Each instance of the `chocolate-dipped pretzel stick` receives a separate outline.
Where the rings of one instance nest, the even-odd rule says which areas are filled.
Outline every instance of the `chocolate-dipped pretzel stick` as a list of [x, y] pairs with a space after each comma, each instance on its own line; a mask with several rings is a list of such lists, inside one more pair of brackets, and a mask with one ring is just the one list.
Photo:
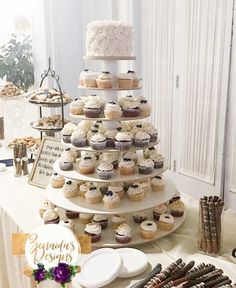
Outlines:
[[143, 288], [143, 286], [147, 284], [154, 276], [160, 273], [162, 268], [161, 265], [162, 264], [157, 264], [152, 270], [148, 276], [131, 286], [131, 288]]
[[[216, 268], [212, 265], [211, 264], [207, 265], [202, 269], [198, 270], [195, 272], [187, 275], [174, 281], [173, 282], [173, 286], [176, 286], [182, 283], [183, 283], [194, 280], [202, 276], [207, 274], [207, 273], [211, 272]], [[195, 285], [195, 283], [192, 284]], [[198, 284], [197, 282], [196, 284]]]
[[190, 262], [177, 272], [175, 272], [177, 273], [170, 276], [170, 277], [166, 279], [166, 282], [169, 283], [163, 286], [163, 285], [161, 286], [164, 288], [169, 288], [173, 286], [173, 281], [180, 278], [185, 275], [188, 271], [192, 269], [195, 263], [194, 261], [190, 261]]
[[233, 282], [229, 279], [227, 279], [218, 284], [212, 287], [215, 288], [222, 287], [222, 286], [231, 284]]
[[145, 288], [153, 288], [154, 286], [155, 285], [160, 283], [166, 279], [170, 274], [174, 272], [177, 266], [182, 263], [182, 259], [178, 259], [177, 261], [171, 264], [165, 269], [160, 273], [159, 273], [152, 278], [144, 287]]
[[188, 275], [196, 272], [203, 269], [204, 268], [206, 268], [208, 266], [204, 263], [200, 263], [198, 266], [194, 267], [189, 271], [186, 273], [186, 277]]
[[206, 252], [207, 248], [206, 239], [205, 230], [204, 221], [203, 210], [203, 206], [206, 202], [206, 199], [202, 198], [200, 199], [199, 208], [199, 217], [200, 221], [199, 226], [199, 232], [200, 236], [198, 240], [198, 246], [201, 251]]
[[214, 287], [214, 286], [219, 284], [223, 282], [224, 281], [230, 279], [228, 278], [230, 277], [226, 276], [223, 275], [215, 279], [208, 281], [205, 283], [205, 287], [212, 287], [210, 288]]
[[210, 225], [210, 229], [212, 242], [212, 246], [213, 250], [212, 252], [216, 254], [218, 251], [217, 235], [216, 224], [216, 214], [214, 198], [211, 198], [209, 202], [209, 209]]
[[211, 238], [210, 227], [209, 209], [208, 201], [207, 201], [203, 203], [203, 213], [204, 227], [206, 239], [207, 248], [206, 251], [207, 253], [211, 254], [213, 250]]
[[190, 280], [183, 284], [183, 288], [188, 288], [194, 286], [203, 282], [209, 281], [210, 279], [214, 279], [219, 276], [222, 275], [223, 271], [220, 269], [216, 269], [218, 270], [210, 271], [212, 272], [202, 274], [200, 277], [196, 277]]
[[173, 270], [171, 274], [166, 277], [166, 279], [165, 279], [159, 283], [153, 286], [155, 287], [152, 288], [159, 288], [163, 287], [169, 283], [175, 276], [176, 275], [181, 271], [182, 271], [185, 266], [186, 266], [184, 262], [181, 263]]

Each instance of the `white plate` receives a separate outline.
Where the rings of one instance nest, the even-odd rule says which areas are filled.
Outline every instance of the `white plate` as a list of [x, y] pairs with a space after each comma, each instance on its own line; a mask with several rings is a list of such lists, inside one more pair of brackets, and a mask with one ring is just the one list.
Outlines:
[[87, 288], [97, 288], [102, 287], [110, 283], [118, 277], [122, 268], [122, 259], [118, 251], [110, 248], [103, 248], [90, 253], [84, 262], [81, 267], [81, 272], [77, 275], [77, 280], [79, 284]]
[[119, 278], [128, 278], [133, 277], [139, 275], [145, 271], [147, 269], [148, 263], [146, 255], [141, 251], [137, 249], [131, 248], [121, 248], [116, 250], [120, 253], [123, 263], [122, 269], [119, 275]]
[[52, 188], [50, 184], [46, 187], [46, 195], [49, 201], [50, 201], [56, 205], [67, 210], [75, 211], [84, 213], [95, 214], [118, 214], [138, 211], [150, 208], [163, 203], [170, 199], [176, 194], [177, 190], [175, 184], [171, 181], [165, 178], [166, 182], [166, 186], [164, 191], [158, 192], [154, 192], [150, 191], [147, 193], [142, 201], [133, 201], [127, 198], [126, 194], [124, 198], [125, 199], [121, 199], [119, 207], [112, 209], [106, 208], [102, 202], [95, 204], [91, 204], [87, 203], [85, 199], [79, 196], [72, 198], [66, 198], [64, 197], [62, 189], [58, 188]]

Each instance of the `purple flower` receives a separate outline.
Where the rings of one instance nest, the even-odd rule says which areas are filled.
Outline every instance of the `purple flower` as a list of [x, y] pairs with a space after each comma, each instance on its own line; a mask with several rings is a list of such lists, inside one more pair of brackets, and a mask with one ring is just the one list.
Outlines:
[[62, 284], [65, 283], [69, 283], [70, 281], [71, 275], [71, 271], [69, 265], [65, 263], [59, 263], [58, 266], [53, 268], [52, 270], [52, 274], [55, 281]]
[[45, 280], [46, 278], [46, 273], [47, 273], [44, 268], [41, 267], [39, 268], [35, 270], [34, 270], [33, 274], [35, 281], [40, 282]]

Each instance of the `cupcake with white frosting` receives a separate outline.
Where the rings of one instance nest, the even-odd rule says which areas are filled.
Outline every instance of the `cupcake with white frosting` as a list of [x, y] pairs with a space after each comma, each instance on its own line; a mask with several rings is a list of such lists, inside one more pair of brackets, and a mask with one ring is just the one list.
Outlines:
[[115, 183], [111, 183], [108, 187], [108, 191], [111, 191], [119, 196], [120, 199], [123, 199], [124, 197], [124, 189], [122, 184], [117, 182], [113, 182]]
[[81, 71], [79, 79], [79, 85], [81, 86], [85, 86], [84, 81], [84, 75], [85, 75], [91, 72], [89, 69], [85, 69]]
[[100, 100], [94, 97], [95, 98], [90, 98], [86, 103], [83, 108], [84, 115], [89, 118], [97, 118], [101, 112], [102, 104]]
[[143, 155], [145, 159], [149, 159], [149, 158], [152, 153], [156, 153], [157, 151], [157, 149], [153, 146], [151, 147], [149, 147], [143, 151]]
[[147, 194], [150, 190], [150, 185], [149, 181], [145, 180], [141, 180], [136, 182], [133, 184], [138, 184], [140, 188], [144, 191], [144, 194]]
[[149, 158], [150, 159], [154, 162], [154, 167], [155, 169], [162, 168], [164, 165], [164, 157], [160, 154], [156, 152], [157, 153], [152, 153]]
[[61, 175], [56, 172], [55, 172], [51, 175], [50, 180], [51, 187], [56, 188], [62, 188], [65, 182], [65, 180], [64, 176]]
[[130, 158], [123, 158], [120, 162], [118, 166], [119, 166], [119, 170], [121, 175], [133, 175], [135, 172], [135, 162]]
[[49, 209], [53, 209], [54, 208], [54, 204], [47, 200], [45, 200], [41, 205], [39, 209], [39, 213], [41, 218], [43, 217], [43, 213], [47, 210]]
[[174, 217], [172, 215], [165, 213], [167, 214], [164, 214], [160, 215], [160, 217], [157, 223], [157, 227], [162, 230], [167, 231], [169, 231], [173, 229], [174, 225]]
[[73, 152], [70, 148], [66, 148], [62, 153], [59, 159], [59, 166], [61, 170], [65, 171], [72, 170], [74, 166], [75, 160], [75, 155], [74, 157]]
[[60, 218], [58, 214], [57, 209], [48, 209], [43, 213], [43, 217], [42, 217], [44, 221], [44, 224], [58, 224], [60, 220]]
[[130, 101], [128, 100], [123, 103], [123, 116], [126, 117], [138, 117], [139, 115], [139, 103], [136, 101]]
[[133, 87], [136, 87], [134, 88], [138, 87], [139, 83], [139, 79], [136, 73], [134, 72], [136, 71], [130, 70], [129, 69], [127, 73], [131, 75], [132, 75], [133, 79]]
[[144, 198], [144, 192], [140, 187], [138, 184], [133, 184], [130, 186], [129, 187], [127, 191], [128, 198], [133, 201], [142, 201]]
[[83, 113], [83, 108], [85, 104], [84, 101], [79, 98], [75, 98], [70, 104], [69, 109], [70, 109], [70, 113], [74, 115], [82, 115]]
[[109, 152], [107, 153], [102, 153], [101, 156], [101, 160], [104, 162], [108, 162], [112, 164], [114, 169], [117, 169], [118, 167], [118, 160], [119, 156], [118, 152], [114, 152], [110, 153]]
[[87, 140], [86, 135], [84, 131], [80, 129], [76, 129], [72, 134], [70, 140], [71, 138], [71, 142], [73, 146], [78, 147], [82, 147], [87, 146]]
[[151, 108], [151, 107], [149, 103], [146, 99], [143, 99], [139, 101], [140, 116], [150, 116]]
[[70, 143], [71, 142], [70, 140], [71, 134], [72, 136], [73, 131], [77, 129], [77, 125], [73, 124], [75, 123], [68, 122], [70, 123], [66, 123], [61, 131], [62, 140], [66, 143]]
[[133, 214], [133, 219], [135, 223], [141, 223], [146, 220], [147, 220], [148, 216], [148, 214], [146, 210], [141, 210], [143, 211], [138, 211]]
[[101, 238], [101, 226], [98, 224], [92, 223], [88, 223], [85, 228], [84, 230], [84, 234], [90, 236], [91, 238], [91, 242], [93, 243], [98, 242]]
[[133, 88], [133, 77], [132, 73], [121, 73], [117, 75], [117, 84], [118, 88], [123, 89], [129, 89]]
[[115, 238], [117, 242], [122, 243], [126, 243], [130, 242], [132, 235], [131, 227], [128, 224], [124, 223], [119, 226], [118, 227], [115, 231]]
[[105, 194], [103, 198], [103, 202], [105, 207], [109, 209], [113, 209], [118, 207], [119, 206], [120, 198], [116, 193], [111, 191], [108, 188], [108, 190]]
[[96, 80], [98, 76], [98, 74], [99, 73], [95, 72], [88, 71], [88, 72], [83, 74], [83, 83], [85, 87], [91, 87], [96, 88], [97, 86], [97, 84]]
[[121, 108], [116, 102], [111, 101], [107, 103], [106, 103], [105, 107], [104, 112], [105, 117], [109, 119], [118, 119], [120, 118], [122, 113]]
[[158, 138], [158, 130], [149, 123], [145, 123], [144, 126], [145, 131], [149, 134], [151, 138], [150, 137], [150, 142], [156, 142]]
[[100, 225], [102, 230], [107, 228], [108, 222], [108, 217], [105, 215], [99, 214], [95, 214], [97, 215], [94, 215], [92, 219], [92, 223], [98, 224]]
[[85, 194], [85, 198], [87, 203], [91, 204], [95, 204], [99, 203], [102, 199], [102, 194], [99, 189], [97, 189], [94, 185], [92, 188], [91, 186]]
[[118, 132], [115, 137], [115, 147], [120, 150], [122, 151], [124, 150], [128, 150], [130, 147], [132, 142], [132, 138], [130, 133], [124, 132]]
[[62, 189], [63, 189], [63, 194], [65, 198], [72, 198], [77, 196], [78, 194], [78, 189], [77, 182], [72, 180], [67, 180], [64, 185]]
[[85, 157], [81, 157], [78, 167], [80, 173], [83, 174], [92, 174], [94, 172], [95, 166], [95, 162], [92, 158], [91, 156], [83, 156]]
[[107, 180], [112, 178], [114, 173], [114, 168], [112, 164], [106, 161], [107, 162], [103, 162], [97, 167], [96, 171], [100, 179]]
[[148, 159], [145, 159], [141, 160], [138, 164], [138, 170], [140, 174], [144, 174], [146, 175], [151, 174], [154, 168], [154, 162], [152, 160]]
[[140, 231], [142, 238], [147, 239], [153, 239], [155, 237], [157, 229], [157, 226], [155, 222], [154, 221], [146, 220], [147, 221], [143, 221], [140, 226]]
[[157, 221], [159, 220], [160, 216], [160, 215], [165, 214], [168, 212], [168, 208], [166, 204], [165, 206], [164, 202], [163, 204], [157, 205], [157, 206], [153, 208], [153, 219]]
[[138, 147], [144, 147], [148, 145], [150, 141], [150, 137], [151, 138], [149, 134], [143, 131], [140, 131], [136, 133], [134, 137], [134, 145]]
[[107, 147], [115, 147], [115, 143], [114, 140], [117, 133], [117, 129], [110, 129], [112, 130], [108, 130], [103, 134], [106, 136], [107, 142]]
[[138, 156], [136, 151], [130, 151], [126, 152], [123, 156], [123, 158], [130, 158], [133, 162], [134, 160], [135, 165], [137, 165], [138, 161]]
[[155, 177], [151, 179], [151, 183], [152, 191], [158, 192], [166, 190], [165, 189], [165, 182], [162, 178], [161, 176], [155, 176]]
[[97, 87], [103, 89], [107, 89], [112, 88], [113, 81], [113, 77], [110, 72], [106, 71], [103, 71], [102, 73], [98, 75], [97, 80], [96, 78]]
[[119, 101], [118, 102], [121, 107], [122, 108], [123, 108], [124, 102], [128, 100], [129, 101], [135, 101], [135, 99], [133, 95], [128, 94], [128, 95], [123, 96], [119, 97]]
[[107, 143], [106, 136], [100, 133], [97, 133], [93, 135], [92, 136], [90, 140], [90, 144], [92, 149], [97, 150], [102, 150], [106, 148]]
[[127, 219], [125, 216], [118, 214], [120, 215], [115, 214], [114, 216], [113, 214], [111, 218], [112, 228], [117, 229], [121, 224], [126, 223]]
[[79, 195], [83, 198], [85, 198], [85, 194], [89, 189], [90, 188], [94, 186], [93, 183], [89, 182], [84, 182], [86, 183], [81, 184], [79, 188]]

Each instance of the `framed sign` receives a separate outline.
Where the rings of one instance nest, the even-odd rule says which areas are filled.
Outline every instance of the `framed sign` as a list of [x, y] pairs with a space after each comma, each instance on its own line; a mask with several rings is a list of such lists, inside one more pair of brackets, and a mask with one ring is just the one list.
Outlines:
[[55, 138], [49, 137], [44, 137], [41, 144], [30, 175], [28, 183], [32, 185], [44, 188], [48, 185], [50, 178], [53, 172], [53, 165], [56, 160], [60, 157], [62, 152], [64, 149], [64, 147], [60, 140]]

